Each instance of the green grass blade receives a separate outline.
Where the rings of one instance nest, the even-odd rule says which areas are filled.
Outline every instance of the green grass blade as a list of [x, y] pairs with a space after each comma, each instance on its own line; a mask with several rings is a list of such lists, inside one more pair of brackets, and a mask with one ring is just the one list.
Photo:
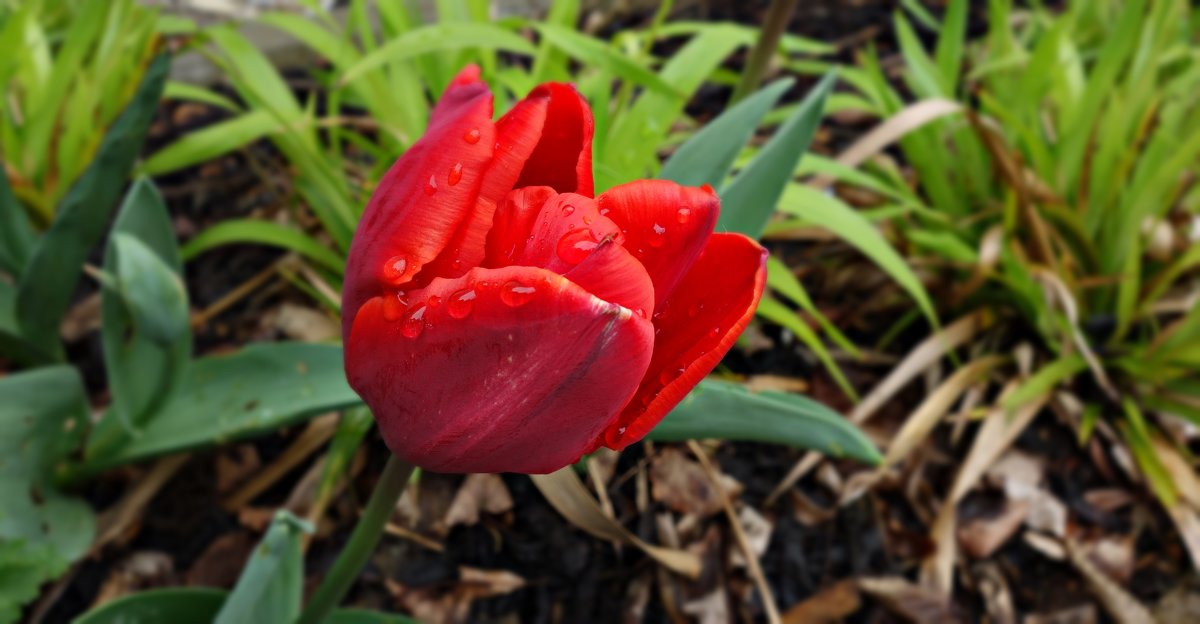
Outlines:
[[340, 274], [344, 269], [345, 259], [301, 230], [272, 222], [249, 219], [233, 219], [221, 222], [201, 232], [185, 244], [182, 249], [182, 256], [185, 261], [189, 261], [199, 255], [220, 246], [232, 244], [259, 244], [273, 246], [296, 252]]

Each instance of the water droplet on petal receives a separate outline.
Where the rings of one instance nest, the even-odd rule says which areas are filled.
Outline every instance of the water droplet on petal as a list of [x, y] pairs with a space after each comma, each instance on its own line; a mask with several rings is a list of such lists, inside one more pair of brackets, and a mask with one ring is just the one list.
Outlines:
[[500, 292], [500, 300], [510, 307], [518, 307], [528, 303], [536, 292], [536, 288], [522, 283], [515, 280], [505, 283]]
[[691, 215], [691, 210], [688, 208], [679, 208], [676, 213], [676, 219], [679, 224], [684, 224], [690, 221]]
[[433, 295], [428, 298], [427, 304], [429, 308], [437, 308], [441, 303], [441, 296]]
[[410, 312], [403, 322], [401, 330], [402, 335], [408, 338], [416, 338], [421, 334], [425, 326], [424, 316], [426, 311], [426, 305], [421, 305]]
[[431, 175], [424, 190], [426, 194], [431, 196], [435, 194], [437, 191], [438, 186], [434, 175]]
[[460, 161], [453, 166], [448, 174], [447, 179], [448, 185], [453, 186], [457, 184], [461, 179], [463, 170], [463, 166]]
[[659, 381], [665, 386], [669, 384], [679, 377], [684, 373], [685, 368], [669, 368], [662, 371], [659, 376]]
[[461, 269], [463, 265], [463, 261], [459, 258], [455, 258], [452, 262], [452, 268], [456, 270]]
[[472, 128], [465, 133], [463, 138], [467, 143], [472, 144], [476, 144], [480, 140], [481, 134], [480, 130], [477, 128]]
[[582, 220], [584, 225], [591, 225], [593, 219], [589, 216], [584, 216]]
[[653, 226], [653, 232], [648, 241], [650, 246], [656, 248], [663, 246], [665, 239], [666, 228], [656, 223]]
[[646, 394], [640, 398], [640, 401], [643, 406], [649, 406], [653, 401], [656, 395]]
[[643, 308], [638, 308], [634, 310], [634, 314], [635, 314], [639, 317], [644, 319], [647, 318], [647, 314]]
[[575, 206], [568, 204], [562, 207], [561, 214], [564, 216], [569, 216], [575, 212]]
[[390, 321], [395, 321], [400, 318], [407, 307], [407, 303], [404, 292], [399, 291], [390, 296], [385, 294], [382, 305], [382, 313], [385, 320]]
[[722, 329], [719, 327], [713, 327], [710, 331], [710, 336], [715, 337], [719, 337], [722, 333]]
[[447, 312], [452, 318], [459, 319], [467, 317], [472, 312], [474, 301], [477, 296], [475, 290], [465, 289], [456, 292], [451, 296], [447, 303]]
[[704, 304], [701, 302], [695, 302], [688, 306], [687, 314], [689, 318], [694, 318], [699, 315], [700, 311], [704, 310]]
[[580, 264], [598, 245], [591, 230], [586, 228], [580, 228], [569, 231], [559, 240], [556, 250], [558, 256], [562, 261], [572, 265]]
[[602, 216], [606, 216], [610, 211], [610, 209], [606, 208], [601, 208], [598, 213]]
[[700, 189], [711, 195], [716, 195], [716, 194], [713, 188], [710, 184], [705, 183], [701, 185]]
[[619, 435], [623, 435], [627, 429], [627, 427], [626, 426], [622, 426], [617, 429], [618, 436]]
[[385, 262], [383, 269], [383, 276], [386, 281], [395, 284], [401, 284], [406, 277], [406, 272], [408, 261], [404, 256], [397, 255], [390, 258]]

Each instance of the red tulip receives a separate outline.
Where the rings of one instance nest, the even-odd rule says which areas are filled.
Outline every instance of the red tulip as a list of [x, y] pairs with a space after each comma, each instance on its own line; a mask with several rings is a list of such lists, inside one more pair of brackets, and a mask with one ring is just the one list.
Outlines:
[[619, 450], [642, 438], [717, 364], [752, 317], [764, 285], [766, 252], [754, 241], [740, 234], [712, 233], [720, 202], [710, 188], [689, 188], [665, 181], [642, 180], [613, 188], [593, 199], [591, 164], [592, 117], [586, 104], [570, 84], [543, 84], [494, 123], [491, 95], [471, 66], [454, 80], [436, 107], [426, 134], [395, 163], [372, 196], [353, 242], [346, 271], [343, 304], [346, 372], [350, 383], [372, 409], [390, 449], [406, 461], [440, 472], [547, 472], [557, 470], [602, 445]]

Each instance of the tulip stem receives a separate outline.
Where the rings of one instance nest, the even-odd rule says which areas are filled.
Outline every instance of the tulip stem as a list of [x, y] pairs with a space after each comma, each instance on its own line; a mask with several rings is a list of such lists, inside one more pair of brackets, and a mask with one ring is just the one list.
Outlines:
[[388, 461], [374, 490], [357, 524], [343, 550], [299, 618], [298, 624], [317, 624], [323, 621], [341, 601], [356, 579], [379, 541], [385, 526], [405, 488], [414, 469], [413, 465], [407, 463], [392, 455]]

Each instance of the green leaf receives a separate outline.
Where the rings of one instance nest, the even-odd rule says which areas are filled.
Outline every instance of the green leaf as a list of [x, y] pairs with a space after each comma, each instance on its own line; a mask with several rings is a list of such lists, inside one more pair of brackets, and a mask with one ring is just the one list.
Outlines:
[[144, 174], [158, 176], [208, 161], [243, 147], [272, 132], [282, 129], [283, 125], [276, 117], [266, 110], [258, 109], [189, 133], [152, 154], [142, 165], [141, 170]]
[[675, 151], [664, 165], [658, 178], [672, 180], [684, 186], [696, 186], [708, 184], [717, 188], [724, 182], [737, 156], [752, 136], [763, 117], [794, 82], [790, 77], [773, 82], [722, 113], [693, 135]]
[[[126, 595], [106, 603], [74, 620], [73, 624], [208, 624], [213, 622], [228, 596], [228, 592], [216, 589], [179, 587], [153, 590]], [[335, 611], [325, 620], [325, 624], [416, 624], [416, 620], [400, 615], [356, 609], [340, 609]]]
[[595, 67], [618, 76], [622, 79], [666, 94], [681, 95], [676, 89], [651, 70], [605, 43], [570, 29], [546, 23], [531, 23], [532, 27], [555, 47], [586, 66]]
[[730, 183], [721, 190], [722, 209], [717, 226], [717, 230], [740, 232], [757, 239], [761, 235], [797, 165], [810, 143], [823, 114], [825, 101], [835, 82], [836, 75], [832, 71], [824, 77], [806, 96], [794, 113], [755, 157]]
[[163, 99], [187, 100], [202, 103], [234, 113], [240, 112], [241, 108], [236, 102], [212, 90], [188, 83], [175, 81], [168, 81], [164, 87]]
[[786, 211], [829, 230], [871, 259], [911, 295], [931, 323], [937, 326], [937, 318], [931, 301], [921, 281], [905, 261], [867, 219], [838, 199], [807, 186], [793, 184], [788, 187], [789, 200], [784, 206]]
[[853, 401], [857, 401], [859, 397], [852, 386], [817, 335], [809, 326], [792, 311], [772, 297], [766, 296], [760, 300], [756, 313], [760, 316], [791, 331], [809, 348], [830, 374], [843, 392]]
[[72, 479], [107, 468], [177, 451], [220, 444], [275, 432], [281, 428], [301, 422], [312, 415], [360, 404], [360, 399], [347, 384], [343, 370], [342, 351], [339, 346], [301, 343], [264, 343], [251, 345], [235, 353], [205, 357], [193, 361], [171, 398], [135, 436], [116, 448], [99, 449], [89, 444], [83, 464], [75, 466], [71, 472]]
[[677, 441], [706, 438], [763, 442], [816, 450], [832, 457], [848, 457], [874, 466], [883, 458], [865, 435], [840, 415], [821, 404], [801, 396], [771, 391], [751, 393], [740, 384], [706, 378], [648, 435], [652, 440]]
[[4, 163], [0, 160], [0, 271], [5, 271], [14, 277], [20, 277], [32, 252], [35, 240], [34, 233], [23, 208], [12, 192], [5, 169]]
[[[105, 271], [125, 282], [102, 290], [101, 312], [102, 316], [101, 335], [104, 352], [105, 369], [112, 398], [112, 406], [93, 431], [90, 444], [99, 447], [114, 444], [146, 421], [166, 401], [186, 370], [192, 347], [186, 295], [181, 284], [181, 260], [167, 209], [152, 182], [140, 178], [130, 189], [118, 213], [105, 255]], [[155, 303], [156, 297], [125, 278], [137, 268], [121, 268], [130, 264], [144, 265], [167, 296], [166, 307]]]
[[470, 22], [454, 22], [428, 25], [413, 29], [398, 36], [363, 57], [356, 63], [345, 69], [339, 81], [343, 85], [349, 84], [365, 73], [385, 64], [432, 52], [438, 52], [468, 48], [482, 48], [492, 50], [500, 50], [532, 56], [536, 51], [535, 47], [526, 40], [507, 29], [490, 24]]
[[939, 36], [935, 52], [935, 62], [939, 70], [943, 83], [947, 88], [947, 94], [953, 96], [957, 89], [957, 83], [961, 68], [964, 42], [966, 34], [967, 15], [968, 3], [964, 0], [951, 0], [947, 6], [944, 21]]
[[137, 238], [124, 232], [115, 232], [111, 238], [116, 257], [117, 287], [127, 310], [131, 315], [135, 330], [161, 346], [170, 345], [187, 331], [189, 321], [187, 299], [183, 284], [178, 275], [151, 249]]
[[169, 65], [169, 56], [161, 55], [153, 62], [133, 99], [105, 136], [92, 163], [67, 193], [50, 228], [38, 242], [19, 284], [16, 313], [23, 333], [29, 341], [48, 352], [61, 352], [58, 335], [60, 322], [69, 305], [85, 259], [102, 234], [114, 206], [141, 147], [148, 128], [155, 114]]
[[214, 620], [214, 624], [239, 624], [245, 622], [294, 622], [300, 613], [304, 581], [302, 542], [303, 534], [313, 532], [310, 524], [296, 517], [286, 510], [280, 510], [240, 576], [238, 581]]
[[77, 449], [87, 425], [89, 410], [82, 383], [74, 369], [68, 366], [51, 366], [0, 378], [0, 431], [5, 432], [0, 438], [0, 500], [4, 501], [0, 514], [0, 616], [12, 611], [32, 595], [5, 580], [5, 576], [14, 575], [24, 583], [33, 582], [35, 587], [65, 571], [68, 566], [87, 552], [95, 530], [93, 512], [83, 500], [61, 494], [52, 483], [51, 474], [65, 457]]
[[302, 231], [283, 225], [271, 222], [249, 219], [233, 219], [221, 222], [201, 232], [185, 244], [182, 250], [183, 259], [190, 260], [203, 253], [219, 246], [230, 244], [260, 244], [274, 246], [294, 251], [340, 274], [344, 270], [345, 259]]

